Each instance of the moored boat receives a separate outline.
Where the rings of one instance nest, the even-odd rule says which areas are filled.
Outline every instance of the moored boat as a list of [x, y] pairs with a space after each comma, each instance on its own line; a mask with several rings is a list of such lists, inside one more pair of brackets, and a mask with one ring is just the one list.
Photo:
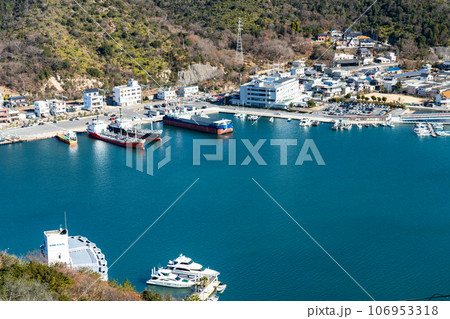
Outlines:
[[220, 135], [233, 132], [233, 126], [232, 121], [227, 119], [215, 120], [205, 115], [174, 114], [169, 115], [165, 115], [163, 118], [163, 124], [168, 125], [175, 126], [194, 130], [213, 134]]
[[217, 293], [222, 294], [225, 290], [227, 286], [225, 283], [221, 282], [220, 282], [216, 289]]
[[68, 145], [72, 146], [77, 144], [77, 136], [75, 132], [71, 131], [64, 133], [59, 133], [57, 134], [57, 138], [65, 143], [70, 144]]
[[147, 281], [147, 285], [152, 285], [168, 287], [177, 288], [188, 288], [194, 286], [195, 282], [191, 280], [186, 278], [182, 278], [174, 273], [170, 269], [160, 268], [157, 271], [154, 267], [152, 270], [151, 278]]
[[134, 137], [131, 137], [109, 131], [105, 122], [97, 119], [93, 119], [91, 124], [88, 125], [87, 131], [89, 135], [97, 139], [102, 140], [109, 143], [125, 147], [140, 148], [144, 148], [145, 140]]
[[307, 118], [304, 118], [300, 121], [299, 126], [303, 127], [307, 127], [311, 126], [311, 120]]
[[112, 123], [108, 125], [108, 130], [112, 132], [124, 135], [131, 137], [135, 137], [140, 139], [144, 139], [148, 141], [157, 141], [161, 139], [162, 130], [145, 129], [139, 128], [134, 127], [131, 121], [120, 119], [115, 119]]
[[338, 121], [334, 122], [333, 127], [332, 125], [332, 130], [338, 130], [340, 125]]
[[217, 277], [220, 273], [214, 270], [207, 268], [206, 269], [200, 264], [194, 262], [191, 258], [184, 256], [181, 253], [180, 256], [174, 260], [170, 260], [166, 268], [170, 270], [175, 274], [181, 277], [191, 279], [198, 279], [204, 277], [204, 276], [209, 277]]

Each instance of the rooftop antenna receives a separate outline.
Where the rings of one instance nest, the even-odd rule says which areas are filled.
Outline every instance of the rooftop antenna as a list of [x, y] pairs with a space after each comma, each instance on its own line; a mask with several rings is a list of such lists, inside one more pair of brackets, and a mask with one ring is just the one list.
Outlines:
[[237, 61], [243, 63], [244, 61], [243, 52], [242, 41], [242, 37], [241, 33], [242, 29], [242, 24], [240, 18], [238, 21], [238, 33], [236, 47], [236, 53], [235, 57]]

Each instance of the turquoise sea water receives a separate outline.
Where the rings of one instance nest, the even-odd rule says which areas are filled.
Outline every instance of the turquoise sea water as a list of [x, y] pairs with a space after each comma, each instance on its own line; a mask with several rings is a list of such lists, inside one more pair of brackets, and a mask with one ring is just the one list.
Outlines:
[[[193, 139], [216, 138], [210, 135], [173, 127], [165, 127], [165, 135], [171, 136], [172, 161], [150, 176], [126, 165], [126, 149], [80, 135], [78, 146], [73, 149], [55, 139], [44, 140], [0, 147], [0, 175], [2, 183], [0, 194], [0, 248], [21, 256], [43, 243], [43, 230], [58, 229], [67, 211], [69, 235], [84, 235], [101, 247], [111, 265], [138, 236], [144, 231], [198, 178], [198, 182], [108, 271], [110, 279], [130, 279], [139, 290], [144, 289], [152, 267], [165, 264], [182, 253], [198, 262], [221, 272], [220, 279], [229, 285], [220, 300], [369, 300], [368, 296], [262, 191], [253, 178], [377, 300], [402, 300], [449, 293], [450, 203], [448, 199], [450, 175], [450, 138], [417, 138], [408, 125], [394, 128], [354, 128], [350, 131], [333, 132], [328, 124], [304, 129], [298, 126], [298, 121], [275, 120], [274, 124], [263, 118], [255, 124], [226, 115], [219, 115], [234, 119], [235, 133], [223, 139], [226, 160], [230, 138], [237, 139], [237, 165], [230, 167], [226, 161], [202, 161], [200, 166], [192, 166]], [[301, 166], [293, 165], [305, 138], [313, 139], [327, 165], [319, 166], [312, 162], [306, 162]], [[254, 144], [260, 139], [268, 139], [259, 152], [266, 162], [267, 166], [258, 166], [253, 159], [247, 167], [239, 165], [248, 154], [240, 138], [248, 139]], [[288, 147], [288, 166], [279, 166], [279, 147], [269, 145], [270, 138], [297, 138], [299, 146]], [[157, 158], [162, 158], [165, 148], [155, 151]]]

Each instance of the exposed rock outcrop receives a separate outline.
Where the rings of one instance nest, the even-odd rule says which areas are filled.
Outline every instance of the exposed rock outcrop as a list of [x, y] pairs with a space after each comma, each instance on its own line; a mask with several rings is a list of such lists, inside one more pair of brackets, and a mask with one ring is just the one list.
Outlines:
[[188, 70], [182, 71], [179, 72], [179, 81], [181, 85], [188, 85], [208, 80], [214, 78], [222, 77], [224, 73], [223, 70], [218, 68], [219, 67], [214, 67], [210, 65], [200, 64], [192, 64]]

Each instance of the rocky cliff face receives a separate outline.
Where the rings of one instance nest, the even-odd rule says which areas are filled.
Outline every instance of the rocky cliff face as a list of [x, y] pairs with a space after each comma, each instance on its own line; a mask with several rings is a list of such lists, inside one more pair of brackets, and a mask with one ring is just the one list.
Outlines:
[[179, 72], [179, 81], [181, 85], [188, 85], [208, 80], [214, 78], [220, 77], [224, 74], [223, 70], [218, 68], [219, 67], [214, 67], [210, 65], [200, 64], [192, 64], [188, 70]]
[[446, 61], [450, 60], [450, 47], [433, 47], [432, 50], [437, 55], [438, 59], [441, 59]]

